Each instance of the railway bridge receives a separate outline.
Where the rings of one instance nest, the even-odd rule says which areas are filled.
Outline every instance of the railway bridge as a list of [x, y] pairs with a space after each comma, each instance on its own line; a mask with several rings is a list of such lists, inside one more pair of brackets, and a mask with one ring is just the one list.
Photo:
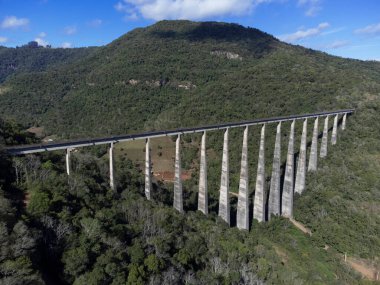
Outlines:
[[[12, 147], [6, 149], [10, 155], [24, 155], [49, 151], [64, 150], [66, 154], [66, 167], [67, 175], [70, 175], [70, 152], [75, 148], [96, 145], [109, 145], [109, 163], [110, 173], [109, 182], [111, 188], [115, 190], [113, 152], [115, 143], [136, 140], [145, 140], [145, 194], [147, 199], [151, 200], [152, 182], [150, 143], [150, 139], [167, 136], [176, 136], [174, 194], [173, 207], [180, 212], [184, 212], [183, 205], [183, 193], [181, 177], [181, 152], [180, 145], [181, 135], [196, 133], [202, 133], [200, 157], [200, 166], [198, 200], [198, 210], [207, 215], [208, 211], [206, 136], [208, 132], [222, 130], [224, 131], [222, 162], [219, 195], [219, 207], [218, 214], [226, 223], [230, 224], [230, 196], [229, 189], [230, 185], [229, 172], [229, 129], [234, 128], [243, 128], [243, 138], [236, 224], [239, 229], [248, 230], [250, 218], [249, 214], [248, 155], [248, 132], [250, 127], [261, 126], [260, 144], [254, 196], [253, 201], [253, 218], [263, 223], [273, 215], [281, 215], [288, 218], [293, 218], [293, 203], [294, 193], [302, 194], [305, 188], [306, 171], [317, 171], [318, 157], [323, 158], [327, 156], [329, 141], [333, 145], [337, 143], [338, 124], [342, 125], [340, 130], [345, 130], [347, 117], [353, 113], [355, 109], [346, 109], [336, 111], [271, 118], [190, 128], [151, 132], [94, 139]], [[265, 133], [267, 124], [277, 124], [272, 170], [268, 200], [265, 186]], [[281, 182], [281, 132], [282, 122], [291, 122], [287, 152], [284, 180]], [[296, 121], [302, 121], [302, 130], [298, 160], [296, 164], [294, 155], [295, 127]], [[311, 137], [311, 147], [308, 162], [307, 158], [307, 132], [308, 120], [313, 120], [313, 129]], [[323, 130], [320, 148], [318, 149], [319, 123], [323, 119]], [[329, 131], [329, 118], [333, 118], [333, 124], [330, 140]]]

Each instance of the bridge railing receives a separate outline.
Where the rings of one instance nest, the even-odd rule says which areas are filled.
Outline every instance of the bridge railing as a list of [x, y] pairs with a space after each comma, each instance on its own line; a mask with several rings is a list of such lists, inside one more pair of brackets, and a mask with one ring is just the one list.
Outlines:
[[261, 119], [246, 121], [228, 123], [211, 125], [189, 128], [181, 128], [170, 130], [155, 131], [133, 134], [99, 138], [74, 140], [63, 142], [46, 143], [11, 147], [7, 147], [6, 150], [10, 155], [18, 155], [36, 153], [48, 151], [63, 150], [70, 148], [76, 148], [95, 145], [100, 145], [137, 140], [170, 136], [175, 136], [185, 134], [198, 133], [206, 131], [220, 130], [239, 127], [282, 122], [311, 118], [315, 118], [323, 116], [331, 116], [339, 114], [350, 114], [354, 112], [354, 108], [334, 111], [307, 114]]

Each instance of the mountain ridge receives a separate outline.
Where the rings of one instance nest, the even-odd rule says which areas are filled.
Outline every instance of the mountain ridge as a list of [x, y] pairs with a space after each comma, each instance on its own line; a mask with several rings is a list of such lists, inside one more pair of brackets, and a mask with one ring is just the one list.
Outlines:
[[[273, 93], [283, 88], [278, 76], [287, 77], [292, 85], [296, 80], [295, 76], [309, 76], [312, 69], [304, 64], [314, 65], [320, 70], [324, 69], [324, 64], [329, 61], [334, 65], [325, 77], [317, 80], [328, 81], [328, 76], [336, 76], [336, 71], [345, 72], [344, 65], [352, 65], [356, 68], [366, 68], [371, 65], [374, 70], [378, 69], [376, 64], [342, 59], [300, 47], [282, 43], [273, 37], [252, 28], [245, 28], [239, 25], [210, 22], [162, 21], [152, 26], [134, 30], [76, 62], [65, 65], [49, 74], [39, 73], [21, 75], [2, 84], [2, 88], [10, 91], [0, 97], [0, 101], [4, 107], [0, 108], [5, 117], [13, 117], [26, 118], [21, 122], [28, 125], [36, 124], [45, 126], [49, 132], [65, 125], [71, 126], [62, 130], [63, 137], [76, 135], [70, 131], [73, 124], [69, 117], [76, 117], [79, 128], [75, 133], [85, 133], [85, 127], [95, 119], [87, 116], [76, 116], [82, 107], [92, 103], [97, 111], [97, 117], [104, 117], [104, 121], [116, 123], [117, 127], [107, 126], [113, 132], [99, 129], [96, 135], [119, 134], [138, 130], [129, 124], [122, 125], [115, 122], [115, 117], [101, 113], [99, 107], [103, 105], [121, 115], [130, 116], [119, 106], [124, 106], [133, 113], [132, 119], [139, 115], [127, 101], [136, 101], [131, 93], [145, 93], [139, 96], [146, 96], [146, 91], [151, 94], [158, 108], [165, 111], [161, 116], [172, 116], [168, 107], [175, 103], [162, 97], [165, 92], [177, 100], [184, 100], [179, 85], [196, 86], [195, 90], [189, 90], [191, 95], [195, 92], [203, 93], [203, 99], [217, 89], [223, 81], [242, 81], [247, 86], [247, 80], [267, 81], [269, 85], [273, 85]], [[17, 93], [26, 94], [32, 90], [35, 81], [39, 90], [35, 90], [33, 97], [22, 101], [33, 100], [27, 106], [20, 101], [16, 107], [12, 88], [20, 88]], [[230, 60], [211, 53], [216, 51], [223, 53], [229, 52], [242, 57], [241, 61]], [[253, 93], [263, 93], [261, 97], [272, 96], [265, 93], [264, 87], [246, 86], [251, 88]], [[156, 111], [150, 110], [156, 116], [143, 117], [143, 121], [152, 121], [163, 120]], [[99, 88], [112, 95], [109, 99], [118, 103], [108, 102], [99, 92]], [[139, 124], [138, 129], [156, 129], [162, 126], [146, 126]], [[259, 113], [253, 117], [266, 117], [280, 113]], [[167, 36], [168, 31], [178, 31], [179, 36]], [[294, 72], [289, 72], [288, 66], [293, 66]], [[259, 74], [264, 69], [266, 78]], [[230, 119], [243, 119], [240, 115]], [[302, 86], [304, 90], [311, 92], [306, 86]], [[129, 84], [137, 81], [144, 84]], [[228, 100], [228, 94], [223, 89], [225, 96]], [[162, 86], [161, 82], [168, 83], [173, 83]], [[352, 107], [347, 104], [340, 107]], [[187, 126], [190, 122], [181, 122]], [[160, 88], [155, 88], [157, 81]], [[25, 108], [28, 112], [20, 113]], [[304, 72], [297, 69], [306, 68]], [[142, 110], [144, 105], [136, 108]], [[239, 101], [243, 106], [248, 104]], [[164, 37], [156, 35], [164, 33]], [[243, 96], [249, 96], [245, 91]], [[307, 111], [320, 111], [310, 109]]]

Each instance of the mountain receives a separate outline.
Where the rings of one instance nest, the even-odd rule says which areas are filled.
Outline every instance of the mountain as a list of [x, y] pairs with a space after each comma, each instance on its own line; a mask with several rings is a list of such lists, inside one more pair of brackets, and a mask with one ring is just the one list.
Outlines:
[[[124, 133], [146, 129], [157, 129], [196, 125], [201, 123], [237, 120], [347, 107], [355, 107], [355, 103], [346, 100], [344, 94], [353, 92], [367, 82], [360, 83], [364, 76], [376, 78], [380, 63], [342, 59], [303, 48], [282, 43], [273, 37], [257, 30], [236, 25], [210, 22], [196, 23], [185, 21], [163, 21], [149, 27], [135, 30], [109, 44], [78, 60], [47, 72], [24, 73], [1, 84], [0, 110], [4, 117], [17, 119], [27, 126], [42, 125], [48, 134], [55, 134], [61, 137], [77, 137]], [[98, 123], [97, 129], [90, 127]]]
[[[245, 279], [277, 284], [282, 280], [286, 284], [359, 284], [361, 279], [340, 261], [344, 253], [379, 266], [380, 238], [380, 162], [380, 63], [340, 58], [309, 49], [284, 43], [272, 36], [255, 29], [232, 24], [212, 22], [162, 21], [148, 27], [134, 30], [109, 44], [67, 59], [53, 66], [47, 64], [41, 69], [29, 69], [6, 77], [0, 86], [0, 114], [7, 120], [13, 120], [25, 126], [43, 126], [46, 133], [63, 138], [92, 137], [199, 125], [350, 108], [355, 108], [355, 114], [349, 118], [347, 131], [339, 132], [338, 145], [330, 146], [327, 159], [320, 159], [317, 174], [308, 174], [306, 192], [295, 200], [295, 219], [312, 230], [313, 235], [307, 238], [283, 218], [261, 225], [255, 223], [250, 233], [242, 233], [233, 228], [229, 229], [220, 224], [215, 216], [219, 188], [222, 134], [215, 132], [208, 135], [209, 161], [210, 217], [206, 218], [193, 212], [196, 201], [198, 148], [194, 145], [200, 141], [197, 136], [183, 138], [188, 142], [184, 150], [184, 168], [194, 168], [194, 178], [184, 184], [187, 215], [183, 217], [139, 198], [138, 174], [129, 169], [130, 164], [121, 158], [118, 167], [122, 188], [130, 189], [122, 194], [126, 219], [130, 225], [115, 224], [123, 213], [117, 204], [102, 192], [106, 179], [106, 166], [85, 166], [89, 156], [78, 156], [78, 169], [84, 169], [93, 176], [70, 184], [70, 201], [76, 205], [83, 199], [82, 209], [74, 218], [62, 204], [48, 209], [80, 229], [79, 224], [87, 231], [90, 227], [89, 213], [96, 212], [97, 219], [114, 234], [112, 238], [121, 237], [120, 228], [125, 226], [130, 233], [124, 242], [128, 244], [128, 273], [143, 283], [149, 279], [140, 271], [151, 267], [148, 275], [161, 268], [169, 279], [177, 280], [194, 275], [196, 279], [239, 284], [233, 276], [242, 270], [251, 274]], [[85, 248], [86, 241], [97, 242], [95, 237], [81, 237], [81, 247], [73, 242], [62, 256], [68, 284], [77, 279], [78, 285], [91, 275], [101, 274], [102, 262], [94, 258], [106, 253]], [[231, 191], [237, 191], [242, 137], [242, 130], [231, 130]], [[61, 164], [62, 170], [44, 165], [62, 179], [38, 192], [42, 201], [65, 199], [49, 189], [61, 189], [66, 183], [62, 161], [53, 155], [47, 159]], [[257, 160], [258, 129], [252, 128], [249, 139], [250, 145], [249, 164], [251, 177], [248, 185], [254, 185]], [[273, 155], [274, 127], [269, 125], [267, 132], [266, 159], [266, 175], [269, 182]], [[112, 223], [103, 217], [108, 208], [98, 212], [90, 207], [92, 202], [98, 205], [108, 204], [116, 212]], [[162, 225], [159, 219], [149, 230], [142, 227], [149, 217], [157, 215], [161, 219], [174, 220], [172, 225]], [[77, 254], [91, 270], [73, 266]], [[145, 260], [140, 256], [160, 252], [159, 259]], [[283, 124], [283, 146], [287, 145], [288, 124]], [[299, 148], [301, 126], [298, 124], [295, 150]], [[160, 228], [169, 243], [159, 239]], [[221, 274], [226, 266], [232, 271], [225, 276]], [[110, 237], [102, 236], [104, 247]], [[282, 158], [286, 158], [286, 147], [283, 147]], [[7, 58], [0, 58], [1, 67]], [[86, 195], [94, 189], [95, 196]], [[233, 268], [235, 263], [245, 267]], [[42, 213], [32, 211], [37, 217]], [[75, 189], [84, 184], [80, 191]]]

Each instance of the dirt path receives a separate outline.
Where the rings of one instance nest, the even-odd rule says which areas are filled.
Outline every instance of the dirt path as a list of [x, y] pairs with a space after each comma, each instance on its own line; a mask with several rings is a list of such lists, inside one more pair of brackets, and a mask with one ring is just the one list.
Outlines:
[[301, 223], [296, 221], [297, 220], [291, 219], [290, 220], [293, 224], [296, 227], [302, 231], [302, 232], [311, 236], [312, 234], [311, 230], [309, 229]]
[[[378, 270], [373, 266], [367, 262], [368, 261], [352, 257], [347, 257], [346, 263], [353, 269], [358, 272], [362, 274], [363, 277], [372, 281], [376, 281], [380, 280], [380, 275], [379, 270]], [[310, 235], [312, 234], [310, 228], [309, 230], [306, 226], [299, 222], [293, 219], [290, 219], [294, 226], [296, 227], [304, 233]], [[330, 247], [326, 245], [324, 250], [328, 250]], [[343, 255], [343, 259], [344, 261], [344, 257]]]
[[366, 278], [373, 281], [379, 280], [379, 271], [378, 271], [372, 266], [363, 261], [351, 257], [347, 257], [347, 263], [355, 270], [360, 273]]

